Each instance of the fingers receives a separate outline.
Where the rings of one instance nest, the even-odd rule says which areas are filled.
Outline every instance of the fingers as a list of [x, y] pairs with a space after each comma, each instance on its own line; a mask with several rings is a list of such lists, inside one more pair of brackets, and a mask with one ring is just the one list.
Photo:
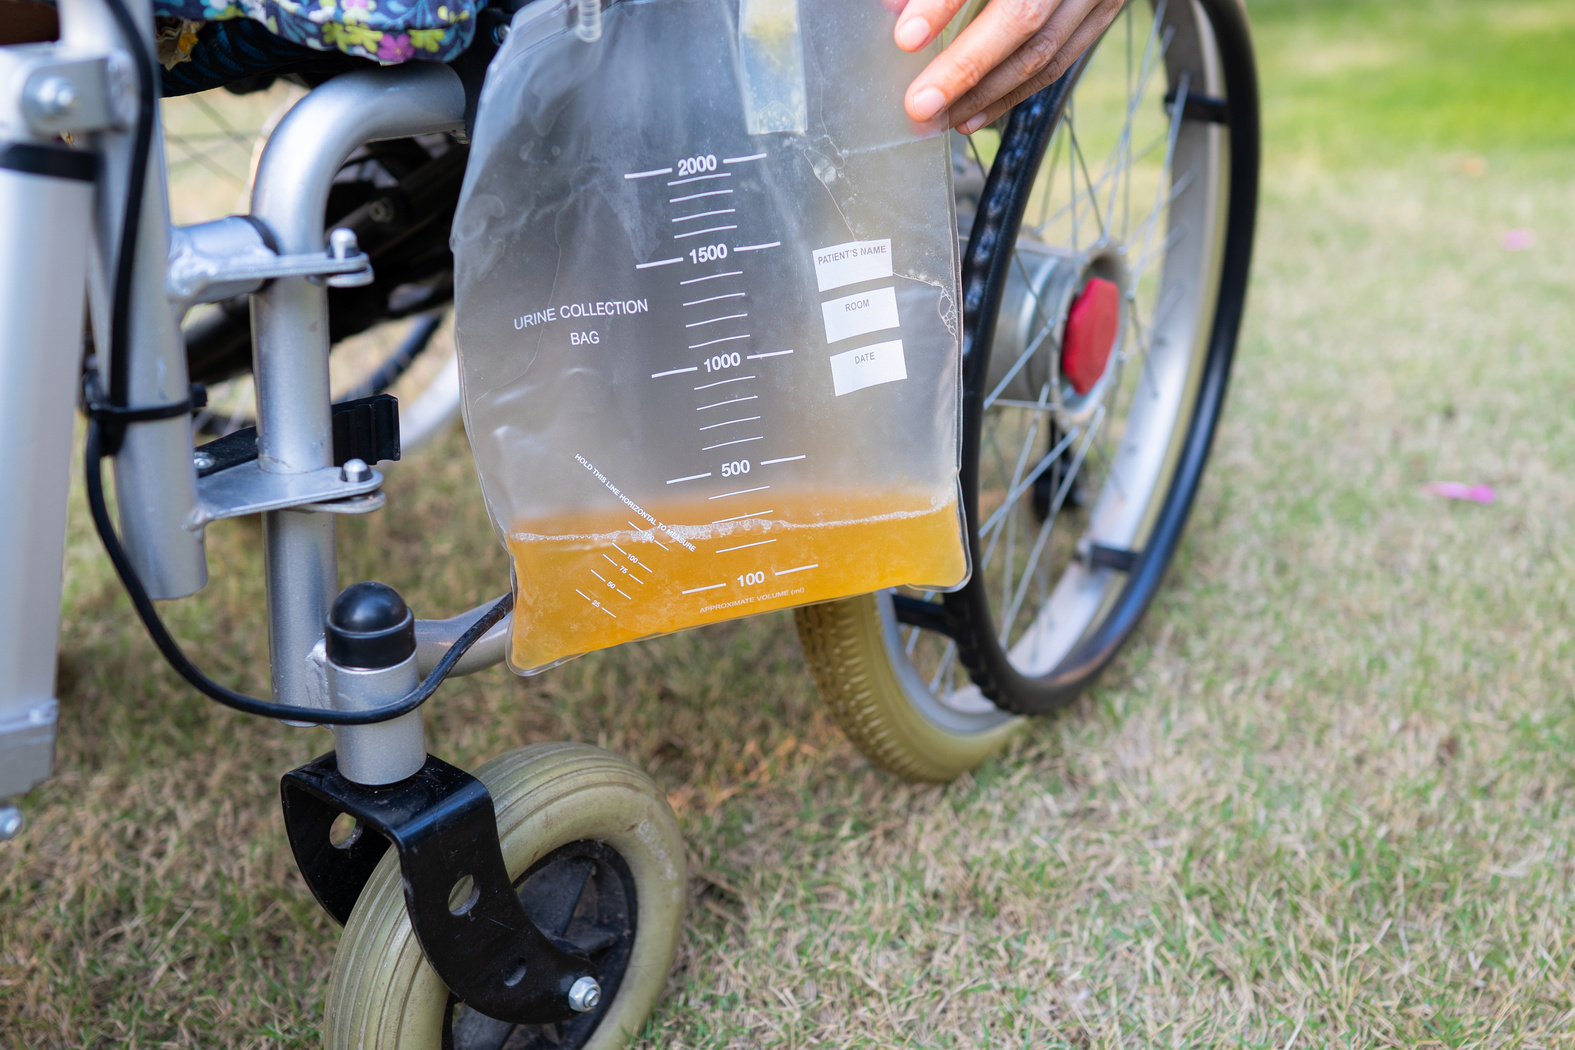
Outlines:
[[1123, 0], [1066, 0], [1036, 34], [964, 95], [953, 102], [948, 115], [950, 123], [966, 134], [971, 134], [997, 119], [1010, 108], [1052, 83], [1066, 72], [1099, 38], [1123, 7]]
[[[921, 123], [931, 120], [980, 83], [993, 70], [1024, 46], [1062, 4], [1062, 0], [992, 0], [972, 23], [915, 80], [907, 92], [906, 107], [909, 117]], [[902, 31], [909, 18], [924, 18], [926, 26], [933, 27], [932, 38], [946, 23], [930, 19], [949, 9], [954, 12], [962, 6], [952, 0], [914, 0], [899, 19], [898, 32]], [[1095, 0], [1066, 0], [1066, 3], [1091, 3]]]
[[910, 52], [919, 50], [931, 44], [969, 0], [909, 0], [902, 9], [895, 29], [895, 41], [902, 50]]

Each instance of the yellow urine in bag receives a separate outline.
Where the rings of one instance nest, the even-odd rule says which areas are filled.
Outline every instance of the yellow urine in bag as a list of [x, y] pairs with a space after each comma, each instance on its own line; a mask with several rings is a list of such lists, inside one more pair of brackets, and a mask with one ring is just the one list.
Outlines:
[[[944, 588], [960, 585], [968, 570], [955, 494], [938, 500], [905, 492], [857, 496], [772, 499], [767, 491], [761, 505], [729, 520], [725, 510], [708, 501], [635, 508], [518, 523], [506, 542], [514, 560], [517, 589], [510, 664], [519, 671], [538, 669], [564, 658], [679, 629], [903, 585]], [[817, 521], [805, 524], [771, 506], [813, 506]]]

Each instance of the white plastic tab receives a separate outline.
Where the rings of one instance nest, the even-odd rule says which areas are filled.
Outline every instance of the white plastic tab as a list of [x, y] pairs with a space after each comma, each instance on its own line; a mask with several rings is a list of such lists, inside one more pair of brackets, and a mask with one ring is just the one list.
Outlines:
[[873, 386], [907, 379], [907, 373], [902, 341], [895, 340], [830, 356], [835, 395], [840, 396]]
[[900, 324], [894, 288], [886, 287], [856, 294], [821, 304], [827, 342], [833, 343], [878, 331], [899, 327]]
[[814, 261], [819, 291], [824, 292], [854, 284], [892, 278], [893, 274], [891, 239], [852, 242], [815, 250]]

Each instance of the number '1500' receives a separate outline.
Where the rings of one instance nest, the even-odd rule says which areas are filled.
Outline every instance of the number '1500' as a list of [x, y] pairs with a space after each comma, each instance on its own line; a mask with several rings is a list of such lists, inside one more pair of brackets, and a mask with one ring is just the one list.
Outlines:
[[727, 259], [729, 250], [727, 244], [716, 244], [689, 250], [689, 255], [692, 263], [697, 264]]

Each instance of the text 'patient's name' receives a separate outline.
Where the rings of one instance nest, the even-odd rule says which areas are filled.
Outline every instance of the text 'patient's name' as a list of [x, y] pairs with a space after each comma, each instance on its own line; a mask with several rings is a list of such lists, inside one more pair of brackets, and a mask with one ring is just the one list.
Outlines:
[[852, 242], [815, 250], [813, 254], [819, 292], [854, 284], [893, 277], [891, 239]]

